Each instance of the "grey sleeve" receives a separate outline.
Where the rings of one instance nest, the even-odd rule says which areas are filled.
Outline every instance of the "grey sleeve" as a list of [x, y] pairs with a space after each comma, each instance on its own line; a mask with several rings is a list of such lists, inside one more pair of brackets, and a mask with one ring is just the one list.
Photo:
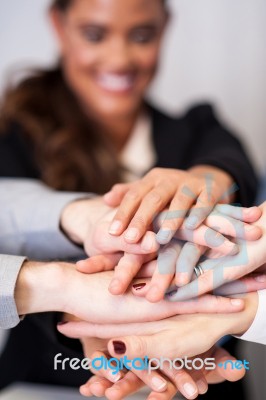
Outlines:
[[20, 322], [20, 318], [18, 314], [14, 296], [15, 287], [18, 275], [20, 271], [22, 265], [25, 260], [25, 257], [12, 256], [4, 255], [0, 254], [0, 329], [9, 329], [14, 327]]
[[0, 254], [24, 255], [32, 259], [44, 260], [57, 259], [72, 259], [84, 257], [84, 251], [73, 244], [65, 236], [60, 229], [59, 223], [62, 210], [68, 203], [84, 196], [88, 197], [93, 195], [74, 193], [60, 192], [52, 190], [40, 182], [35, 180], [15, 179], [10, 179], [0, 178]]

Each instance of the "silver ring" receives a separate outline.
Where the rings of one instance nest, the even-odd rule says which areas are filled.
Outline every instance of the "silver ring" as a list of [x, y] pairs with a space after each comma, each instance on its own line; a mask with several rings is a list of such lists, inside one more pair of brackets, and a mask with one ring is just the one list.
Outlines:
[[200, 264], [198, 265], [195, 267], [194, 266], [194, 271], [197, 277], [197, 278], [205, 273], [204, 272], [204, 271], [201, 265]]

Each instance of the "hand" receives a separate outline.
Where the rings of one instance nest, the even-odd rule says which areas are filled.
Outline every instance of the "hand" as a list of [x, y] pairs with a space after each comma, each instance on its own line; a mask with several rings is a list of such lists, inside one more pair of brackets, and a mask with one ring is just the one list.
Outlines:
[[[225, 284], [236, 280], [256, 270], [266, 262], [266, 234], [265, 230], [266, 222], [266, 202], [259, 207], [261, 211], [262, 215], [255, 225], [260, 228], [263, 233], [261, 238], [253, 242], [248, 242], [244, 240], [237, 240], [240, 250], [238, 254], [224, 257], [212, 258], [212, 253], [210, 253], [210, 258], [200, 264], [204, 272], [198, 279], [181, 288], [178, 288], [177, 293], [171, 297], [171, 301], [178, 301], [192, 298], [213, 290]], [[226, 206], [232, 217], [239, 213], [239, 209], [231, 206]]]
[[236, 305], [227, 298], [218, 298], [218, 305], [209, 305], [205, 297], [199, 301], [172, 303], [164, 300], [155, 305], [148, 302], [144, 299], [138, 298], [129, 292], [122, 297], [112, 296], [107, 289], [113, 276], [113, 272], [104, 272], [97, 274], [89, 275], [85, 275], [77, 271], [74, 265], [65, 263], [44, 263], [26, 262], [22, 267], [18, 278], [15, 293], [15, 299], [19, 315], [42, 312], [53, 311], [57, 311], [70, 314], [75, 315], [81, 319], [97, 323], [122, 323], [142, 321], [148, 321], [165, 318], [178, 313], [213, 312], [236, 312], [242, 309], [244, 304], [241, 299]]
[[[87, 383], [81, 387], [81, 394], [90, 397], [94, 395], [98, 397], [105, 397], [110, 400], [118, 400], [123, 399], [141, 389], [144, 385], [143, 381], [136, 375], [132, 372], [127, 372], [122, 379], [115, 383], [110, 382], [109, 378], [102, 376], [95, 376], [89, 379]], [[245, 374], [245, 369], [237, 370], [229, 367], [225, 369], [219, 368], [219, 364], [229, 360], [235, 361], [235, 358], [230, 355], [225, 349], [214, 347], [207, 352], [201, 355], [201, 358], [210, 357], [215, 358], [216, 369], [212, 371], [203, 370], [205, 377], [194, 376], [194, 382], [197, 383], [197, 390], [199, 394], [204, 394], [207, 390], [207, 383], [219, 383], [225, 380], [231, 381], [233, 382], [242, 379]], [[186, 374], [185, 375], [181, 369], [181, 373], [175, 372], [174, 381], [178, 381], [175, 385], [171, 382], [168, 382], [168, 386], [166, 391], [159, 393], [154, 391], [149, 394], [148, 399], [169, 400], [179, 391], [176, 389], [182, 387], [181, 392], [186, 398], [195, 398], [197, 392], [191, 397], [189, 397], [187, 385], [184, 389], [185, 383], [190, 383], [191, 381], [188, 382]], [[93, 356], [98, 357], [105, 356], [105, 354], [97, 351]]]
[[180, 315], [163, 320], [154, 322], [130, 324], [119, 324], [105, 325], [103, 330], [102, 325], [88, 323], [86, 322], [71, 322], [57, 328], [59, 331], [66, 336], [74, 338], [89, 336], [105, 339], [114, 338], [108, 342], [108, 351], [114, 357], [119, 357], [126, 356], [130, 359], [136, 357], [145, 358], [143, 357], [154, 358], [167, 357], [171, 359], [179, 358], [192, 357], [207, 351], [222, 337], [226, 335], [241, 335], [248, 330], [253, 321], [257, 311], [258, 303], [258, 298], [257, 293], [250, 293], [245, 300], [246, 304], [244, 310], [235, 314], [222, 314], [210, 315], [204, 314], [185, 316], [187, 315]]
[[210, 213], [215, 205], [220, 202], [229, 202], [232, 198], [230, 191], [233, 185], [233, 181], [231, 177], [223, 171], [213, 167], [205, 166], [192, 168], [189, 172], [179, 170], [160, 168], [156, 168], [152, 170], [140, 180], [131, 184], [123, 184], [115, 185], [111, 191], [104, 196], [105, 203], [112, 207], [120, 206], [109, 228], [109, 233], [113, 235], [121, 235], [127, 229], [125, 233], [125, 240], [129, 243], [136, 243], [140, 240], [153, 222], [155, 217], [169, 205], [168, 212], [157, 236], [159, 242], [165, 244], [171, 240], [175, 233], [181, 226], [187, 214], [186, 227], [192, 229], [198, 228]]
[[[156, 255], [137, 255], [128, 253], [108, 256], [100, 256], [86, 260], [81, 261], [77, 266], [78, 270], [82, 272], [89, 273], [97, 272], [108, 269], [114, 269], [115, 271], [113, 279], [110, 284], [109, 289], [112, 294], [123, 294], [127, 289], [133, 278], [140, 274], [143, 269], [143, 264], [145, 264], [144, 270], [154, 271], [151, 282], [145, 288], [145, 294], [148, 301], [155, 302], [160, 301], [163, 297], [170, 284], [175, 283], [175, 285], [180, 287], [189, 283], [193, 275], [194, 268], [198, 263], [202, 255], [206, 252], [207, 246], [215, 248], [215, 253], [216, 259], [211, 262], [217, 262], [217, 255], [226, 253], [232, 256], [238, 253], [239, 249], [237, 245], [237, 252], [232, 247], [229, 241], [225, 242], [222, 235], [214, 232], [211, 228], [215, 228], [224, 234], [241, 239], [256, 240], [261, 237], [262, 231], [260, 227], [246, 223], [252, 220], [258, 220], [262, 213], [260, 209], [256, 207], [248, 209], [238, 208], [226, 205], [218, 205], [206, 220], [206, 226], [202, 225], [194, 231], [183, 229], [178, 232], [176, 236], [184, 240], [189, 240], [189, 242], [185, 243], [178, 240], [172, 239], [171, 243], [160, 249], [157, 261], [147, 264], [149, 260], [156, 259]], [[193, 284], [197, 288], [197, 280]], [[250, 290], [242, 290], [243, 293]], [[147, 278], [152, 275], [146, 275]], [[142, 277], [145, 277], [142, 272]]]
[[[188, 399], [193, 399], [207, 391], [208, 387], [203, 371], [199, 370], [186, 371], [184, 368], [177, 371], [171, 370], [167, 365], [161, 370], [153, 370], [149, 371], [132, 368], [129, 372], [125, 367], [122, 371], [115, 362], [112, 368], [90, 369], [96, 376], [89, 379], [80, 389], [81, 394], [90, 397], [93, 395], [101, 397], [105, 396], [109, 399], [122, 399], [138, 390], [145, 384], [152, 390], [150, 397], [154, 395], [162, 399], [172, 399], [171, 393], [179, 391]], [[99, 343], [99, 339], [91, 338], [81, 338], [82, 343], [85, 356], [91, 360], [101, 358], [110, 359], [107, 348], [107, 341], [103, 340]], [[98, 345], [100, 350], [95, 350]]]
[[105, 253], [114, 253], [122, 251], [137, 254], [148, 254], [157, 251], [159, 247], [154, 232], [147, 232], [142, 241], [137, 244], [130, 244], [126, 242], [123, 236], [115, 237], [108, 233], [108, 226], [116, 211], [104, 204], [101, 198], [93, 198], [91, 199], [82, 199], [68, 204], [64, 209], [61, 216], [61, 225], [62, 229], [71, 240], [80, 245], [83, 245], [86, 252], [89, 256]]

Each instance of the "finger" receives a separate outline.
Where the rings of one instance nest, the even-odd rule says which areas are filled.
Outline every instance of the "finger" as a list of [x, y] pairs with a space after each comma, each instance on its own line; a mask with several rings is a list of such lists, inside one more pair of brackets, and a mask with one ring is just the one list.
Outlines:
[[[104, 378], [113, 383], [114, 383], [121, 379], [124, 375], [117, 367], [117, 366], [112, 363], [108, 361], [108, 357], [103, 352], [99, 351], [96, 351], [92, 354], [91, 359], [91, 370], [95, 375], [100, 376]], [[107, 360], [106, 361], [106, 368], [104, 367], [103, 369], [103, 359]]]
[[240, 369], [234, 368], [233, 363], [237, 360], [226, 351], [226, 350], [222, 348], [218, 348], [214, 354], [216, 366], [216, 369], [207, 373], [206, 376], [208, 383], [217, 383], [221, 382], [225, 380], [229, 381], [234, 382], [243, 378], [245, 374], [245, 368]]
[[121, 400], [134, 393], [140, 390], [144, 385], [144, 384], [133, 372], [129, 371], [122, 379], [106, 390], [105, 395], [107, 399], [112, 400]]
[[117, 253], [105, 255], [97, 255], [89, 258], [85, 260], [78, 261], [76, 264], [77, 268], [78, 271], [84, 273], [93, 273], [106, 271], [113, 270], [118, 263], [122, 256], [122, 253]]
[[236, 238], [250, 240], [248, 241], [253, 241], [258, 240], [262, 236], [262, 232], [260, 228], [254, 225], [251, 225], [234, 218], [230, 217], [230, 216], [219, 213], [215, 211], [209, 215], [206, 220], [205, 225], [222, 234]]
[[[171, 301], [183, 301], [197, 297], [214, 290], [221, 286], [230, 282], [237, 279], [242, 276], [245, 275], [245, 271], [242, 265], [236, 266], [232, 266], [232, 263], [230, 263], [230, 257], [222, 257], [224, 258], [213, 259], [209, 259], [199, 264], [204, 272], [204, 273], [194, 280], [188, 284], [184, 286], [178, 288], [172, 295], [169, 299]], [[225, 268], [228, 266], [230, 268]]]
[[174, 385], [170, 382], [168, 385], [167, 389], [165, 392], [161, 393], [155, 392], [153, 391], [148, 395], [147, 400], [171, 400], [176, 395], [177, 391], [177, 390]]
[[176, 263], [175, 284], [178, 286], [182, 286], [188, 284], [191, 280], [194, 271], [194, 267], [198, 264], [200, 258], [204, 253], [206, 251], [206, 247], [195, 244], [196, 243], [187, 242], [182, 248]]
[[239, 280], [228, 283], [215, 290], [216, 295], [224, 296], [244, 294], [246, 293], [255, 292], [259, 290], [263, 290], [266, 289], [266, 274], [256, 274], [245, 277], [244, 277]]
[[255, 222], [260, 218], [262, 214], [262, 210], [258, 207], [249, 207], [251, 208], [238, 207], [226, 204], [217, 204], [215, 207], [215, 211], [244, 222], [251, 223]]
[[111, 207], [118, 207], [122, 200], [125, 195], [132, 185], [132, 183], [128, 183], [130, 184], [118, 184], [114, 185], [110, 191], [103, 196], [103, 199], [105, 203]]
[[146, 233], [140, 242], [136, 244], [130, 244], [126, 242], [123, 235], [117, 236], [113, 236], [102, 232], [106, 232], [102, 230], [101, 237], [97, 238], [98, 244], [98, 254], [110, 254], [123, 251], [123, 252], [137, 254], [148, 254], [156, 252], [159, 248], [159, 244], [157, 242], [155, 233], [151, 231], [146, 232]]
[[[165, 308], [160, 310], [161, 303], [151, 304], [153, 307], [149, 308], [150, 320], [153, 319], [154, 321], [164, 319], [177, 314], [214, 313], [233, 313], [242, 311], [244, 307], [244, 299], [231, 299], [218, 296], [209, 295], [205, 295], [197, 299], [188, 301], [168, 303], [170, 302], [165, 300]], [[104, 330], [102, 324], [92, 324], [88, 322], [66, 322], [68, 323], [58, 324], [57, 327], [58, 331], [68, 337], [73, 338], [89, 337], [108, 338], [113, 336], [117, 336], [117, 332], [121, 332], [119, 334], [129, 335], [132, 333], [131, 329], [136, 332], [145, 334], [150, 326], [148, 322], [144, 324], [137, 324], [128, 322], [124, 324], [120, 323], [116, 326], [115, 323], [104, 324]], [[140, 314], [139, 322], [145, 322]], [[168, 294], [167, 299], [171, 301], [172, 299]], [[158, 312], [155, 318], [154, 314], [156, 311]], [[120, 331], [114, 330], [116, 329], [120, 329]], [[146, 321], [149, 321], [147, 317]]]
[[80, 393], [85, 397], [90, 397], [94, 395], [94, 396], [99, 397], [103, 397], [106, 390], [107, 389], [113, 385], [113, 383], [104, 378], [100, 376], [92, 376], [84, 385], [80, 386]]
[[[157, 333], [156, 335], [148, 335], [144, 336], [138, 335], [139, 336], [134, 335], [115, 338], [108, 342], [108, 349], [109, 353], [115, 357], [120, 356], [126, 356], [130, 359], [135, 357], [144, 358], [146, 357], [151, 358], [155, 358], [160, 354], [164, 354], [169, 356], [164, 341], [160, 342], [161, 337], [161, 333]], [[171, 356], [173, 355], [171, 351]]]
[[[175, 368], [169, 368], [171, 367], [164, 362], [164, 366], [161, 371], [173, 382], [175, 386], [185, 398], [190, 399], [195, 399], [199, 394], [206, 393], [207, 389], [202, 393], [203, 385], [205, 380], [205, 389], [208, 388], [206, 381], [202, 373], [194, 374], [193, 378], [191, 372], [189, 373], [183, 368], [181, 368], [177, 369], [177, 365], [175, 362]], [[201, 389], [199, 390], [198, 386], [196, 382], [197, 380]], [[201, 377], [201, 382], [200, 380]]]
[[181, 249], [181, 242], [174, 240], [167, 245], [163, 247], [159, 253], [157, 261], [157, 267], [153, 275], [146, 295], [146, 299], [151, 302], [157, 302], [163, 299], [166, 291], [173, 279], [175, 272], [176, 266], [176, 262], [180, 253]]
[[162, 223], [159, 231], [157, 234], [157, 239], [158, 243], [162, 244], [166, 244], [170, 242], [170, 241], [174, 236], [176, 232], [181, 226], [188, 211], [194, 203], [195, 198], [187, 195], [186, 191], [184, 187], [180, 187], [177, 192], [172, 201], [168, 210], [165, 215], [165, 218]]
[[124, 336], [132, 334], [136, 335], [141, 334], [149, 334], [154, 326], [152, 322], [148, 322], [144, 324], [135, 323], [123, 324], [93, 324], [89, 322], [81, 321], [83, 322], [70, 322], [63, 325], [58, 325], [57, 327], [59, 332], [70, 338], [93, 337], [103, 339], [110, 339], [110, 338], [123, 335]]
[[143, 263], [144, 259], [144, 255], [138, 255], [125, 253], [125, 254], [120, 260], [118, 264], [115, 268], [114, 275], [111, 281], [108, 290], [114, 295], [120, 295], [124, 293], [127, 289], [129, 285], [140, 269]]
[[124, 235], [125, 239], [128, 243], [135, 243], [140, 240], [154, 220], [157, 214], [165, 208], [172, 196], [174, 192], [169, 187], [168, 191], [166, 187], [159, 186], [149, 192], [143, 199], [139, 207], [131, 221]]
[[203, 224], [200, 227], [194, 230], [183, 229], [179, 230], [175, 236], [177, 238], [198, 244], [199, 245], [207, 247], [211, 249], [214, 249], [221, 254], [226, 255], [234, 255], [238, 253], [239, 249], [238, 245], [228, 239], [220, 233], [207, 226]]
[[157, 261], [156, 260], [152, 260], [154, 261], [147, 262], [143, 265], [137, 275], [137, 278], [150, 278], [153, 274], [155, 270], [157, 265]]
[[131, 185], [130, 189], [126, 193], [121, 202], [117, 211], [109, 228], [109, 233], [112, 235], [121, 235], [127, 227], [134, 214], [135, 214], [140, 205], [143, 198], [152, 188], [148, 181], [139, 185], [137, 184]]
[[143, 362], [139, 362], [139, 366], [135, 365], [140, 369], [132, 368], [131, 367], [131, 371], [143, 382], [152, 390], [153, 390], [157, 392], [163, 392], [167, 389], [168, 383], [168, 381], [159, 373], [157, 371], [145, 369], [146, 367], [144, 359]]
[[193, 206], [186, 220], [185, 224], [186, 228], [191, 229], [195, 229], [199, 227], [211, 212], [216, 204], [217, 204], [219, 198], [219, 194], [217, 190], [213, 189], [211, 191], [207, 191], [204, 189], [199, 195], [197, 200], [195, 206]]

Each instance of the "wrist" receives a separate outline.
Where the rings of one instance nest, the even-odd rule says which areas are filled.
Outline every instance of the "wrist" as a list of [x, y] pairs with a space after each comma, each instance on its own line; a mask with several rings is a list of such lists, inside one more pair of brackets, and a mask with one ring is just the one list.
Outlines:
[[65, 285], [68, 274], [67, 273], [68, 268], [64, 267], [64, 263], [52, 263], [30, 262], [25, 262], [22, 267], [17, 280], [15, 291], [15, 301], [17, 306], [18, 314], [22, 315], [42, 312], [55, 311], [64, 311], [65, 305]]
[[102, 198], [98, 197], [97, 198], [87, 199], [82, 199], [74, 201], [68, 204], [63, 210], [61, 215], [60, 224], [64, 232], [68, 238], [77, 244], [84, 245], [85, 240], [88, 233], [93, 227], [98, 219], [105, 213], [106, 213], [111, 209], [104, 204]]

